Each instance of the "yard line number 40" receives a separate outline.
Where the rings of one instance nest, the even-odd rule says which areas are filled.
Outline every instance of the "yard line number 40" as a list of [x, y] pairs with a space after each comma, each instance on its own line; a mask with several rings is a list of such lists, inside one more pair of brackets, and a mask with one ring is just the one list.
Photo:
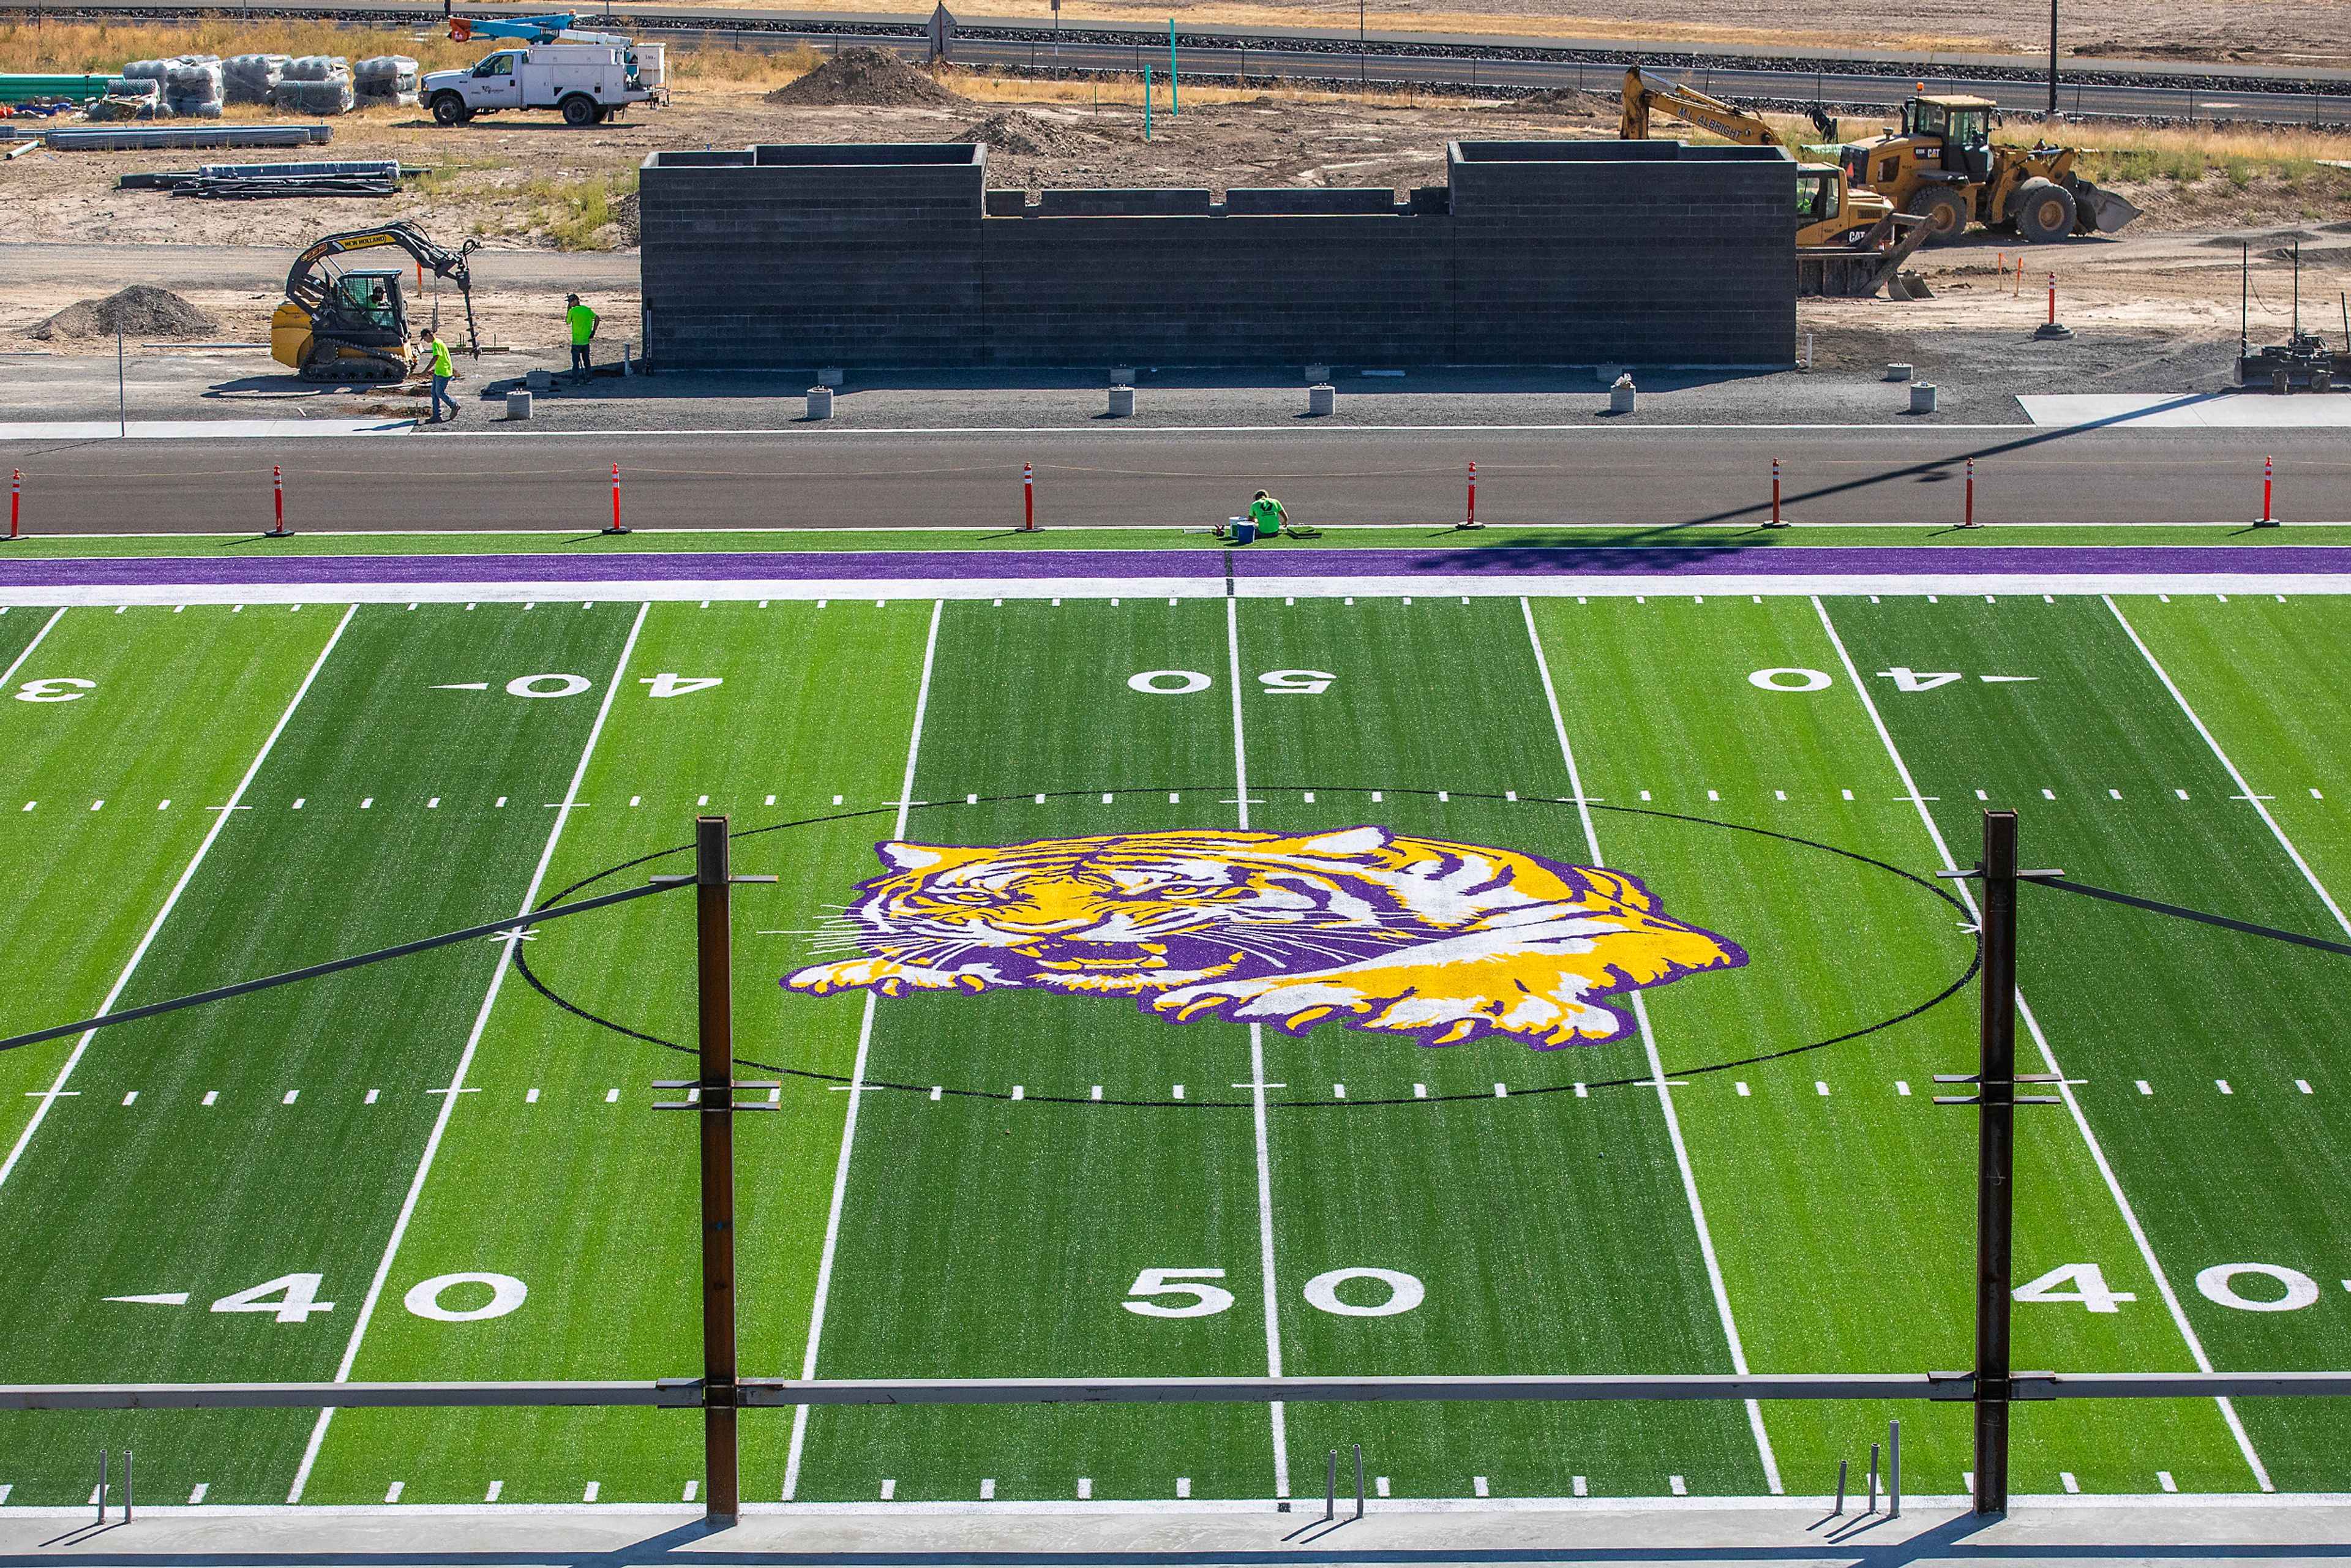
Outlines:
[[[2297, 1270], [2266, 1263], [2241, 1262], [2213, 1265], [2198, 1272], [2195, 1282], [2199, 1293], [2215, 1303], [2242, 1312], [2278, 1312], [2296, 1311], [2316, 1303], [2321, 1292], [2315, 1281]], [[2024, 1302], [2077, 1304], [2094, 1313], [2113, 1313], [2137, 1299], [2133, 1292], [2110, 1290], [2097, 1263], [2073, 1263], [2060, 1266], [2013, 1290], [2015, 1300]], [[2268, 1281], [2241, 1290], [2241, 1279]]]

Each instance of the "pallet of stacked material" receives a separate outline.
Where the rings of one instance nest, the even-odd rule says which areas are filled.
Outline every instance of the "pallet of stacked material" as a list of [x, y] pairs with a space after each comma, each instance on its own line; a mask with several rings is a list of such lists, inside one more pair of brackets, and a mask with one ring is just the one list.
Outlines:
[[298, 57], [287, 63], [272, 97], [277, 108], [298, 112], [332, 115], [349, 112], [357, 102], [350, 63], [345, 57], [313, 56]]
[[272, 92], [291, 57], [281, 54], [247, 54], [229, 57], [224, 62], [225, 95], [226, 101], [234, 103], [266, 104], [272, 102]]
[[353, 80], [358, 98], [364, 102], [393, 104], [410, 108], [419, 103], [419, 62], [409, 57], [385, 56], [360, 59], [353, 68]]
[[198, 62], [183, 60], [172, 62], [163, 79], [163, 96], [166, 110], [175, 117], [219, 119], [223, 106], [223, 68], [218, 59]]

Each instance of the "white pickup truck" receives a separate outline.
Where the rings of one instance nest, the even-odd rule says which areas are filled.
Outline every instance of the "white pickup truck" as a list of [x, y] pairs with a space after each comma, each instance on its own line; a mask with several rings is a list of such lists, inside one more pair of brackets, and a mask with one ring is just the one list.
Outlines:
[[470, 68], [427, 73], [419, 84], [422, 99], [440, 125], [462, 124], [479, 113], [506, 110], [557, 109], [569, 126], [587, 126], [607, 120], [627, 104], [666, 100], [663, 45], [565, 41], [547, 44], [518, 44], [498, 49]]

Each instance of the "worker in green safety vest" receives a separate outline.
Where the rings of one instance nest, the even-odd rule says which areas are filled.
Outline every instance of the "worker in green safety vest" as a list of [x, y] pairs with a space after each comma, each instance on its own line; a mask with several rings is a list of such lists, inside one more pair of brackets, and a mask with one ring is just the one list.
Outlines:
[[571, 350], [571, 370], [579, 379], [584, 381], [592, 375], [590, 354], [592, 339], [600, 319], [596, 312], [582, 304], [578, 294], [568, 295], [566, 315], [569, 329]]
[[447, 392], [448, 383], [455, 375], [447, 343], [439, 339], [435, 330], [429, 327], [422, 334], [425, 350], [430, 357], [431, 393], [431, 423], [442, 423], [441, 407], [446, 404], [449, 418], [455, 419], [459, 412], [458, 406]]
[[1278, 538], [1287, 519], [1282, 503], [1263, 490], [1255, 492], [1249, 514], [1256, 525], [1258, 536], [1263, 538]]

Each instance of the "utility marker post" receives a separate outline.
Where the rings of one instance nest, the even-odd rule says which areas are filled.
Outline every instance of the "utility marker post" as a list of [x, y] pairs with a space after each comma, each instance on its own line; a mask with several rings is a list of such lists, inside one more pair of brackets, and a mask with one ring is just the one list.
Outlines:
[[1981, 858], [1975, 871], [1955, 874], [1980, 880], [1978, 899], [1980, 950], [1980, 1070], [1973, 1075], [1936, 1075], [1937, 1082], [1973, 1082], [1976, 1094], [1936, 1097], [1936, 1104], [1976, 1105], [1980, 1113], [1973, 1421], [1974, 1512], [1980, 1516], [2006, 1514], [2009, 1496], [2009, 1406], [2011, 1395], [2012, 1229], [2014, 1166], [2014, 1109], [2019, 1104], [2061, 1104], [2057, 1096], [2016, 1094], [2019, 1082], [2055, 1082], [2052, 1075], [2015, 1073], [2018, 959], [2018, 885], [2022, 878], [2057, 876], [2057, 872], [2019, 870], [2019, 821], [2015, 810], [1985, 810]]
[[740, 1509], [735, 1227], [733, 1113], [737, 1110], [776, 1109], [773, 1103], [736, 1104], [732, 1095], [737, 1088], [776, 1088], [774, 1083], [737, 1083], [732, 1078], [731, 936], [729, 887], [733, 881], [775, 883], [775, 876], [730, 877], [728, 818], [704, 815], [695, 820], [695, 870], [691, 875], [653, 879], [674, 885], [690, 881], [695, 886], [699, 1077], [693, 1081], [658, 1081], [653, 1087], [694, 1091], [688, 1101], [656, 1103], [654, 1109], [698, 1112], [702, 1231], [704, 1362], [702, 1390], [705, 1440], [705, 1523], [715, 1529], [736, 1525]]
[[2012, 811], [1986, 811], [1983, 817], [1980, 903], [1983, 962], [1980, 987], [1978, 1237], [1974, 1427], [1975, 1510], [1978, 1514], [2003, 1514], [2007, 1511], [2011, 1316], [2015, 1040], [2019, 841], [2017, 815]]
[[735, 1282], [731, 957], [727, 818], [704, 815], [695, 821], [695, 872], [701, 1177], [706, 1520], [715, 1526], [732, 1526], [739, 1513], [737, 1356]]

